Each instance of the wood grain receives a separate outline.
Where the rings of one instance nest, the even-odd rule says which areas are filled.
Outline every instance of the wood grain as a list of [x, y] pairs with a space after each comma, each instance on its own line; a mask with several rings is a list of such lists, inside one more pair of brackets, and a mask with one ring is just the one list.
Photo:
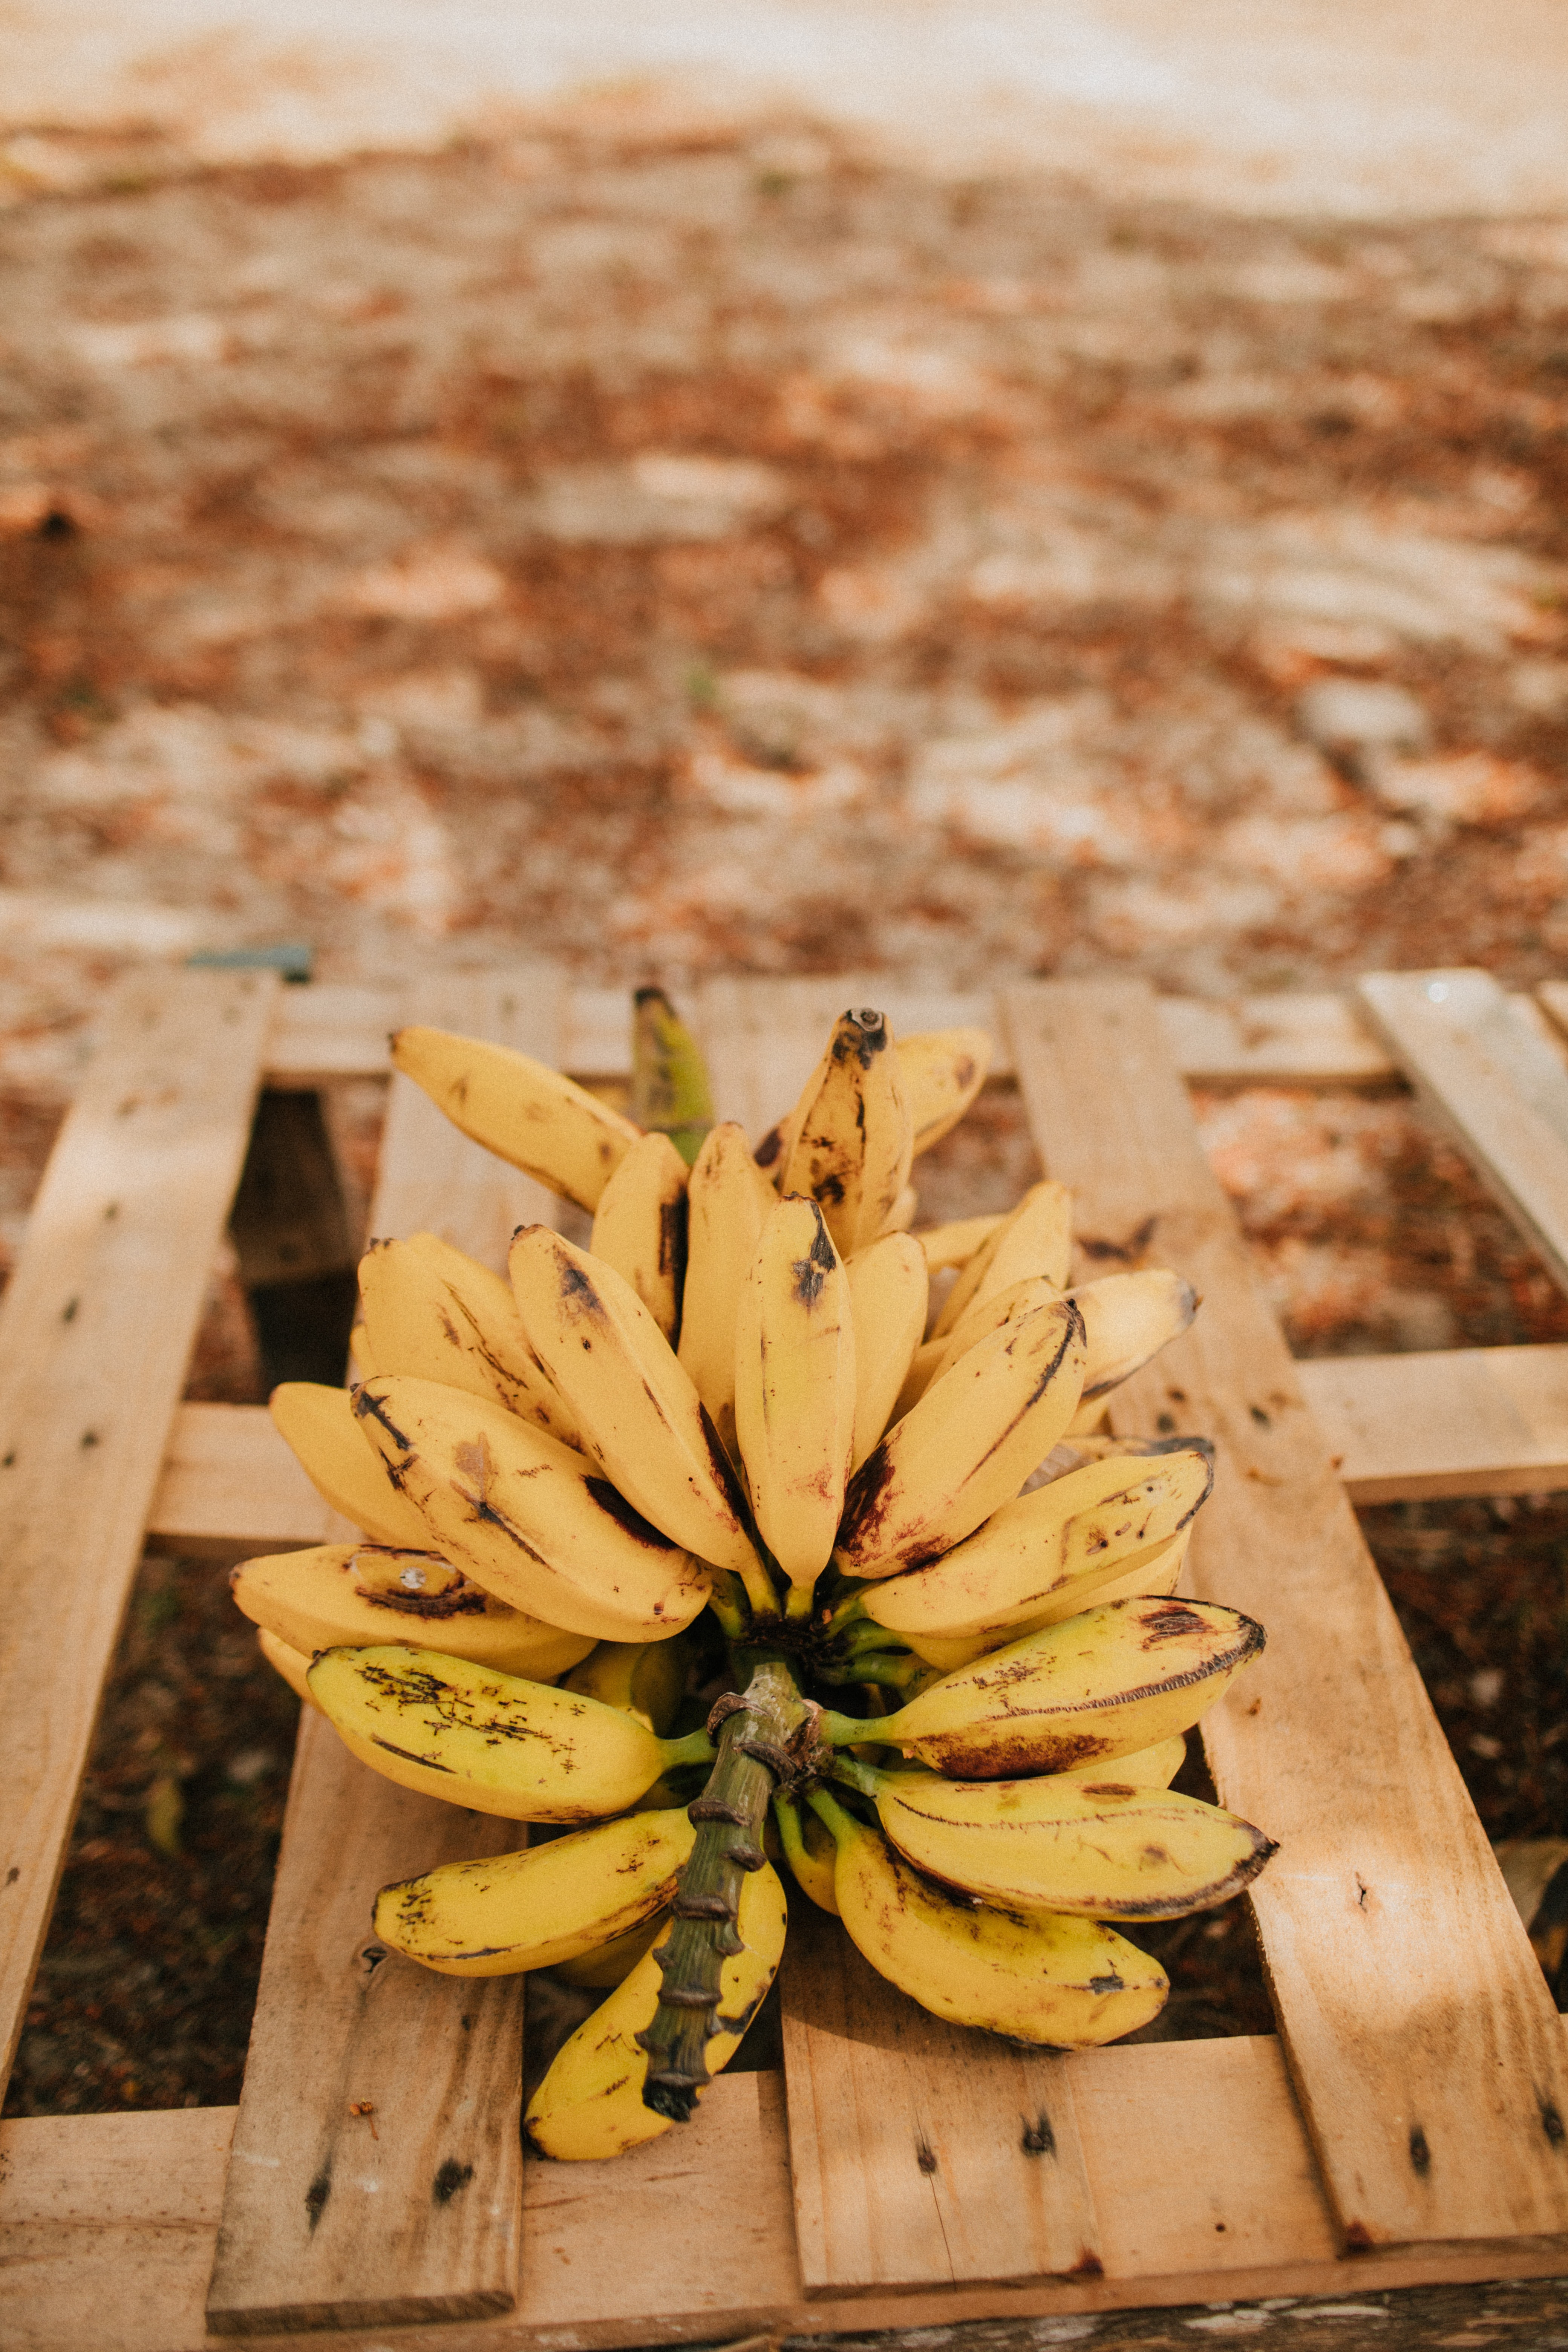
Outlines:
[[1245, 1243], [1203, 1152], [1148, 993], [1115, 984], [1050, 984], [1010, 991], [1007, 1012], [1026, 1108], [1047, 1167], [1078, 1193], [1080, 1231], [1125, 1243], [1155, 1214], [1150, 1255], [1191, 1276], [1205, 1300], [1194, 1328], [1116, 1395], [1112, 1421], [1125, 1430], [1190, 1426], [1218, 1442], [1218, 1477], [1189, 1555], [1195, 1591], [1263, 1620], [1270, 1639], [1264, 1658], [1205, 1720], [1205, 1744], [1222, 1801], [1281, 1842], [1255, 1891], [1255, 1908], [1286, 2053], [1345, 2243], [1353, 2247], [1423, 2243], [1568, 2231], [1568, 2065], [1550, 1998], [1273, 1320], [1254, 1289]]
[[237, 1180], [257, 1093], [274, 980], [270, 975], [156, 972], [124, 981], [110, 1002], [79, 1097], [66, 1122], [31, 1214], [26, 1248], [0, 1308], [0, 1551], [5, 1586], [0, 1669], [0, 2080], [7, 2074], [50, 1912], [100, 1700], [227, 1209]]
[[[519, 1830], [400, 1790], [350, 1758], [321, 1719], [301, 1726], [207, 2315], [220, 2333], [458, 2317], [510, 2307], [516, 2292], [520, 2243], [521, 1979], [446, 1978], [384, 1955], [367, 1934], [372, 1901], [380, 1885], [436, 1864], [521, 1843]], [[552, 1213], [551, 1196], [464, 1138], [401, 1076], [393, 1084], [369, 1230], [383, 1238], [429, 1229], [500, 1269], [515, 1224]], [[408, 997], [408, 1015], [554, 1058], [558, 991], [547, 975], [448, 978]], [[350, 2108], [369, 2103], [377, 2132]]]
[[[524, 2166], [528, 2263], [514, 2314], [398, 2331], [396, 2352], [608, 2352], [608, 2347], [921, 2326], [1251, 2298], [1324, 2295], [1352, 2300], [1407, 2284], [1568, 2275], [1568, 2249], [1538, 2241], [1336, 2259], [1333, 2229], [1275, 2038], [1110, 2048], [1070, 2061], [1089, 2179], [1103, 2219], [1104, 2276], [805, 2299], [795, 2259], [785, 2128], [777, 2075], [727, 2074], [713, 2084], [692, 2126], [605, 2164]], [[107, 2341], [102, 2315], [111, 2312], [113, 2352], [212, 2352], [201, 2315], [235, 2109], [0, 2123], [0, 2280], [6, 2352], [82, 2352]], [[388, 2335], [353, 2328], [339, 2339], [345, 2352], [393, 2352]], [[270, 2339], [279, 2352], [321, 2340], [299, 2335]]]
[[1542, 1255], [1559, 1283], [1568, 1288], [1568, 1073], [1555, 1034], [1528, 1002], [1511, 1000], [1487, 972], [1459, 969], [1365, 975], [1358, 983], [1359, 997], [1426, 1110], [1455, 1138], [1500, 1202]]
[[1103, 2267], [1067, 2061], [1025, 2052], [984, 2033], [946, 2024], [897, 1991], [859, 1956], [838, 1925], [802, 1902], [793, 1905], [783, 2001], [784, 2058], [798, 2256], [807, 2294], [1094, 2273]]
[[1352, 1500], [1363, 1504], [1428, 1497], [1544, 1492], [1568, 1487], [1568, 1346], [1541, 1345], [1426, 1352], [1388, 1357], [1321, 1358], [1297, 1361], [1297, 1376]]
[[186, 1402], [179, 1407], [149, 1515], [148, 1546], [177, 1554], [232, 1561], [256, 1554], [333, 1541], [340, 1520], [310, 1484], [263, 1406]]

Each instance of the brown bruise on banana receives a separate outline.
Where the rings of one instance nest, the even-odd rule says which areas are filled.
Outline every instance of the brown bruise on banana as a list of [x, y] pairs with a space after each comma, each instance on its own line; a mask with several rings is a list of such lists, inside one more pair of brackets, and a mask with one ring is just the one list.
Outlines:
[[[889, 1445], [893, 1431], [871, 1453], [849, 1484], [837, 1546], [853, 1559], [869, 1562], [893, 1558], [906, 1572], [930, 1567], [944, 1557], [951, 1547], [924, 1545], [906, 1539], [901, 1547], [896, 1536], [884, 1542], [879, 1540], [892, 1512], [895, 1469]], [[1083, 1318], [1070, 1299], [1064, 1298], [1062, 1332], [1058, 1348], [1022, 1404], [965, 1475], [972, 1478], [1008, 1439], [1051, 1386], [1073, 1346], [1084, 1344]], [[1029, 1325], [1002, 1327], [1015, 1333], [1005, 1343], [1007, 1356], [1031, 1333]]]
[[522, 1613], [498, 1600], [436, 1554], [387, 1547], [365, 1546], [354, 1553], [348, 1564], [355, 1593], [372, 1606], [386, 1608], [392, 1613], [427, 1622], [479, 1613], [498, 1619], [520, 1618]]

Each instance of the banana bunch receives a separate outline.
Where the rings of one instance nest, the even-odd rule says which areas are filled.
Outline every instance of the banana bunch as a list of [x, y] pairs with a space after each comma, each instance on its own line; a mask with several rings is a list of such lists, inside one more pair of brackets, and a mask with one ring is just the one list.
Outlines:
[[586, 1248], [542, 1223], [516, 1233], [504, 1276], [427, 1234], [372, 1244], [363, 1263], [353, 1389], [285, 1384], [272, 1414], [317, 1489], [362, 1537], [243, 1563], [232, 1586], [272, 1661], [365, 1763], [403, 1786], [538, 1828], [519, 1852], [444, 1865], [382, 1890], [374, 1925], [390, 1949], [447, 1974], [552, 1970], [605, 1997], [551, 2066], [525, 2120], [534, 2147], [562, 2159], [614, 2155], [688, 2117], [770, 1988], [788, 1916], [777, 1864], [889, 1980], [937, 2015], [1055, 2048], [1096, 2045], [1146, 2023], [1167, 1993], [1162, 1971], [1117, 1928], [1228, 1900], [1273, 1852], [1260, 1830], [1173, 1788], [1190, 1728], [1263, 1647], [1263, 1629], [1229, 1608], [1177, 1597], [1184, 1555], [1215, 1473], [1206, 1440], [1108, 1433], [1106, 1397], [1192, 1321], [1198, 1301], [1179, 1274], [1145, 1266], [1076, 1283], [1069, 1192], [1044, 1180], [1008, 1213], [920, 1230], [912, 1163], [952, 1128], [984, 1083], [990, 1040], [967, 1028], [897, 1039], [880, 1012], [847, 1012], [794, 1107], [758, 1145], [713, 1113], [700, 1052], [663, 992], [637, 992], [629, 1118], [527, 1055], [428, 1028], [399, 1032], [393, 1058], [469, 1135], [593, 1215]]

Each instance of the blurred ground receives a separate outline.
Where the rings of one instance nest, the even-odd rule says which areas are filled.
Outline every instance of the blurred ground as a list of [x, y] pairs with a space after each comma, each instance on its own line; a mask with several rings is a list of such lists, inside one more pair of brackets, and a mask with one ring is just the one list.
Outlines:
[[[126, 10], [9, 8], [0, 142], [0, 1240], [14, 1247], [101, 987], [127, 960], [302, 936], [328, 978], [547, 954], [598, 982], [854, 967], [961, 982], [1116, 967], [1195, 992], [1329, 984], [1366, 965], [1475, 961], [1521, 984], [1557, 971], [1568, 948], [1568, 73], [1555, 8], [1280, 9], [1099, 7], [618, 13], [337, 11], [332, 47], [274, 0], [240, 32], [151, 0]], [[149, 1562], [135, 1601], [11, 2101], [22, 2113], [229, 2099], [237, 2089], [286, 1769], [292, 1704], [235, 1637], [211, 1568]], [[1568, 1306], [1403, 1096], [1253, 1090], [1199, 1101], [1205, 1135], [1300, 1353], [1568, 1338]], [[1562, 1830], [1564, 1505], [1531, 1498], [1369, 1512], [1367, 1528], [1483, 1817], [1495, 1836]], [[1165, 1930], [1176, 2032], [1266, 2031], [1268, 2008], [1246, 1929], [1228, 1913]], [[994, 1091], [926, 1185], [930, 1215], [1005, 1203], [1031, 1172], [1011, 1096]], [[191, 1393], [244, 1399], [262, 1377], [233, 1269], [217, 1278]], [[378, 1117], [374, 1087], [337, 1107], [363, 1179]], [[739, 89], [736, 58], [765, 23], [773, 81]]]

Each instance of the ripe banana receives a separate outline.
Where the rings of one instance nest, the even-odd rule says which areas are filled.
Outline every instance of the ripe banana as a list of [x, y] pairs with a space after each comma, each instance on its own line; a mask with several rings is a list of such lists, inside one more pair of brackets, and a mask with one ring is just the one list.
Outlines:
[[797, 1106], [798, 1129], [780, 1157], [778, 1188], [781, 1195], [801, 1194], [817, 1201], [840, 1256], [848, 1257], [878, 1238], [909, 1180], [913, 1139], [889, 1027], [879, 1012], [865, 1011], [842, 1015], [826, 1055]]
[[919, 1212], [919, 1196], [913, 1183], [906, 1183], [897, 1197], [880, 1230], [882, 1235], [909, 1232]]
[[381, 1890], [373, 1907], [373, 1932], [392, 1948], [441, 1973], [481, 1977], [551, 1968], [579, 1958], [636, 1930], [668, 1906], [696, 1834], [682, 1811], [641, 1811], [519, 1851], [478, 1860], [447, 1864]]
[[688, 1255], [678, 1353], [727, 1449], [735, 1454], [733, 1409], [738, 1307], [761, 1235], [763, 1223], [778, 1198], [773, 1186], [754, 1164], [743, 1129], [733, 1122], [721, 1122], [708, 1136], [692, 1168], [688, 1192]]
[[913, 1358], [897, 1402], [900, 1414], [909, 1411], [973, 1346], [1006, 1323], [1016, 1321], [1038, 1306], [1061, 1296], [1059, 1288], [1043, 1276], [1024, 1279], [982, 1302], [975, 1300], [950, 1330], [923, 1344]]
[[875, 1969], [935, 2015], [1019, 2041], [1061, 2049], [1098, 2046], [1142, 2026], [1157, 2015], [1168, 1994], [1168, 1980], [1156, 1961], [1091, 1918], [967, 1905], [908, 1864], [878, 1831], [855, 1820], [823, 1791], [811, 1799], [837, 1840], [835, 1892], [847, 1934]]
[[925, 1257], [918, 1243], [903, 1233], [884, 1236], [850, 1260], [847, 1268], [854, 1333], [856, 1402], [850, 1471], [857, 1470], [885, 1432], [921, 1338], [928, 1307], [929, 1280]]
[[1142, 1459], [1113, 1456], [1094, 1462], [1001, 1506], [974, 1533], [930, 1566], [876, 1584], [864, 1595], [864, 1611], [879, 1623], [900, 1634], [988, 1635], [1033, 1622], [1059, 1600], [1070, 1614], [1105, 1580], [1183, 1531], [1210, 1493], [1214, 1474], [1207, 1452], [1192, 1448]]
[[590, 1640], [520, 1613], [431, 1552], [351, 1545], [325, 1546], [249, 1559], [230, 1571], [230, 1590], [242, 1612], [306, 1658], [325, 1648], [371, 1646], [401, 1641], [548, 1683], [592, 1651]]
[[686, 1166], [692, 1164], [713, 1121], [709, 1077], [700, 1047], [661, 989], [643, 986], [634, 992], [632, 1088], [629, 1108], [632, 1118], [646, 1130], [662, 1132], [671, 1140]]
[[579, 1446], [578, 1426], [528, 1343], [508, 1281], [430, 1233], [420, 1233], [405, 1240], [373, 1242], [359, 1265], [359, 1283], [363, 1311], [362, 1379], [377, 1372], [406, 1374], [492, 1398], [566, 1445]]
[[385, 1646], [323, 1651], [309, 1669], [310, 1693], [355, 1757], [400, 1785], [479, 1811], [511, 1819], [582, 1822], [626, 1810], [672, 1765], [708, 1760], [714, 1751], [702, 1731], [679, 1741], [659, 1740], [631, 1715], [585, 1697], [426, 1650]]
[[[1142, 1789], [1168, 1790], [1186, 1760], [1187, 1744], [1184, 1735], [1175, 1735], [1149, 1748], [1116, 1758], [1114, 1769], [1115, 1781]], [[1105, 1765], [1097, 1760], [1068, 1768], [1058, 1778], [1102, 1781], [1107, 1776]]]
[[516, 1609], [595, 1640], [634, 1641], [666, 1638], [693, 1621], [708, 1596], [710, 1579], [704, 1567], [647, 1524], [591, 1463], [492, 1402], [431, 1382], [395, 1375], [366, 1382], [354, 1395], [360, 1422], [419, 1521], [423, 1541]]
[[678, 1337], [687, 1254], [687, 1198], [689, 1168], [672, 1140], [663, 1133], [650, 1132], [631, 1147], [605, 1185], [595, 1212], [590, 1245], [593, 1256], [613, 1266], [636, 1292], [671, 1346]]
[[668, 1640], [637, 1644], [600, 1643], [563, 1677], [563, 1687], [631, 1713], [658, 1737], [668, 1735], [685, 1695], [693, 1654], [689, 1639], [678, 1635]]
[[735, 1412], [738, 1442], [759, 1535], [792, 1587], [792, 1614], [802, 1594], [808, 1609], [812, 1589], [832, 1551], [849, 1469], [857, 1406], [856, 1352], [849, 1280], [816, 1201], [791, 1196], [777, 1202], [766, 1222], [742, 1301], [737, 1328]]
[[792, 1876], [815, 1906], [837, 1916], [838, 1908], [835, 1888], [835, 1843], [816, 1812], [801, 1808], [790, 1798], [775, 1793], [773, 1809], [781, 1847]]
[[1076, 1913], [1090, 1918], [1153, 1919], [1178, 1916], [1226, 1900], [1255, 1878], [1276, 1848], [1255, 1827], [1201, 1800], [1122, 1780], [1110, 1769], [1099, 1779], [1070, 1774], [977, 1783], [912, 1772], [875, 1773], [860, 1766], [859, 1774], [872, 1781], [881, 1828], [918, 1871], [1007, 1910]]
[[582, 1989], [606, 1991], [621, 1984], [641, 1960], [668, 1932], [669, 1913], [662, 1909], [635, 1928], [599, 1946], [573, 1960], [558, 1963], [552, 1973], [559, 1980]]
[[515, 1234], [509, 1258], [513, 1288], [531, 1343], [580, 1423], [584, 1445], [629, 1505], [666, 1536], [702, 1559], [766, 1585], [743, 1520], [745, 1507], [733, 1470], [692, 1381], [635, 1290], [620, 1276], [544, 1225], [533, 1225]]
[[295, 1649], [266, 1627], [259, 1627], [257, 1639], [262, 1655], [306, 1705], [313, 1706], [315, 1703], [309, 1689], [308, 1676], [311, 1660], [310, 1654]]
[[268, 1408], [273, 1421], [314, 1486], [332, 1508], [361, 1528], [373, 1542], [396, 1548], [428, 1549], [431, 1536], [420, 1514], [390, 1480], [376, 1450], [357, 1422], [349, 1391], [310, 1382], [287, 1382], [272, 1390]]
[[[539, 2155], [563, 2161], [610, 2158], [669, 2129], [671, 2119], [642, 2104], [647, 2061], [637, 2038], [651, 2025], [658, 2004], [662, 1978], [656, 1947], [563, 2046], [530, 2104], [524, 2118], [524, 2134]], [[788, 1913], [783, 1887], [774, 1872], [766, 1864], [745, 1880], [740, 1897], [738, 1928], [742, 1949], [723, 1961], [721, 1995], [721, 2032], [706, 2046], [705, 2060], [710, 2074], [728, 2063], [771, 1986], [783, 1949]]]
[[1007, 1221], [1007, 1213], [998, 1213], [951, 1222], [921, 1231], [915, 1235], [923, 1249], [930, 1275], [948, 1269], [962, 1269], [977, 1252], [994, 1236]]
[[463, 1133], [590, 1212], [595, 1208], [606, 1180], [642, 1130], [567, 1077], [520, 1051], [417, 1024], [398, 1030], [392, 1038], [393, 1065], [420, 1087]]
[[981, 1090], [994, 1054], [994, 1042], [988, 1033], [976, 1027], [957, 1027], [911, 1034], [897, 1041], [897, 1052], [901, 1087], [910, 1110], [914, 1156], [928, 1150], [957, 1124]]
[[1031, 1186], [1016, 1207], [968, 1261], [942, 1305], [932, 1337], [949, 1334], [977, 1302], [1031, 1276], [1043, 1276], [1058, 1290], [1065, 1289], [1070, 1270], [1072, 1196], [1066, 1186], [1047, 1180]]
[[848, 1487], [835, 1559], [847, 1576], [880, 1578], [934, 1560], [1017, 1494], [1025, 1479], [1061, 1435], [1078, 1403], [1083, 1364], [1082, 1328], [1075, 1307], [1054, 1297], [980, 1342], [887, 1433], [857, 1472]]
[[1074, 1614], [1087, 1605], [1103, 1606], [1119, 1600], [1168, 1596], [1177, 1591], [1192, 1532], [1190, 1526], [1167, 1541], [1135, 1555], [1131, 1563], [1086, 1591], [1070, 1585], [1027, 1622], [988, 1634], [945, 1637], [918, 1633], [900, 1635], [914, 1655], [945, 1674]]
[[1130, 1376], [1192, 1323], [1199, 1304], [1197, 1294], [1184, 1278], [1165, 1269], [1149, 1268], [1134, 1272], [1112, 1275], [1078, 1287], [1069, 1294], [1084, 1316], [1087, 1354], [1083, 1403], [1102, 1396]]
[[[998, 1780], [1027, 1774], [1051, 1774], [1096, 1757], [1108, 1759], [1153, 1744], [1187, 1728], [1218, 1699], [1240, 1668], [1261, 1651], [1265, 1635], [1256, 1622], [1219, 1604], [1159, 1598], [1119, 1601], [1091, 1608], [1011, 1643], [944, 1677], [878, 1725], [876, 1736], [955, 1779]], [[825, 1714], [819, 1729], [833, 1745], [865, 1740], [865, 1724], [854, 1718]]]

